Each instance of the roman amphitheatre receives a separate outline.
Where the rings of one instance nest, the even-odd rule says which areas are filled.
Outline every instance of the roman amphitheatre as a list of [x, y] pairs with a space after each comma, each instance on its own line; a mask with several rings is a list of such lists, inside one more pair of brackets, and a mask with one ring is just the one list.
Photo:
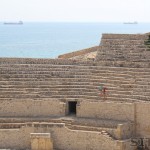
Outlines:
[[[150, 32], [143, 34], [103, 34], [99, 46], [62, 55], [55, 59], [10, 58], [0, 58], [0, 149], [11, 150], [141, 150], [146, 150], [150, 149], [150, 72]], [[107, 88], [107, 91], [99, 90], [99, 86]], [[138, 139], [143, 139], [143, 143], [139, 143]]]

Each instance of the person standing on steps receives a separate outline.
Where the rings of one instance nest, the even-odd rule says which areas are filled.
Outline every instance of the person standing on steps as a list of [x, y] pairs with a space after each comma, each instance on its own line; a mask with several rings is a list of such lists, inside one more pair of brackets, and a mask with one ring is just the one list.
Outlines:
[[100, 92], [100, 97], [104, 96], [103, 97], [105, 100], [107, 98], [106, 95], [108, 89], [102, 85], [101, 84], [98, 88]]
[[105, 87], [103, 87], [103, 92], [104, 100], [108, 99], [107, 98], [107, 90], [109, 90]]

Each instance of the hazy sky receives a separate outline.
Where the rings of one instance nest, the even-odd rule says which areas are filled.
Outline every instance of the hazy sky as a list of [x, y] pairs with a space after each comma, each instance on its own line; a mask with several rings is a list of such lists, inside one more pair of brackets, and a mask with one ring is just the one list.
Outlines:
[[57, 22], [55, 21], [63, 22], [67, 21], [68, 22], [115, 22], [134, 21], [145, 22], [150, 22], [150, 0], [0, 0], [0, 21], [16, 21], [20, 20], [25, 21], [46, 21]]

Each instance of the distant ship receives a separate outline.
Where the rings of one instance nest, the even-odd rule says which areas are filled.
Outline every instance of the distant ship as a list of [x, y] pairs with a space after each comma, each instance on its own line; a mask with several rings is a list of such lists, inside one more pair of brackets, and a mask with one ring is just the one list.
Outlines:
[[23, 25], [23, 21], [18, 21], [20, 22], [4, 22], [4, 25]]
[[125, 22], [122, 24], [138, 24], [138, 22], [136, 21], [132, 22]]

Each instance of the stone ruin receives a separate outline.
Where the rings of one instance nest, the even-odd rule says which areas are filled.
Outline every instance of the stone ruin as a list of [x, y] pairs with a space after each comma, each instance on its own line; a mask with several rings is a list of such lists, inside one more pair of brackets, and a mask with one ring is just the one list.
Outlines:
[[[150, 149], [150, 78], [150, 62], [149, 39], [149, 34], [103, 34], [100, 45], [96, 47], [87, 50], [79, 51], [63, 55], [56, 59], [42, 59], [20, 58], [0, 58], [0, 149], [23, 150], [127, 150]], [[99, 86], [103, 86], [108, 89], [104, 92], [99, 90]], [[95, 57], [84, 57], [90, 55], [90, 53], [96, 53]]]

